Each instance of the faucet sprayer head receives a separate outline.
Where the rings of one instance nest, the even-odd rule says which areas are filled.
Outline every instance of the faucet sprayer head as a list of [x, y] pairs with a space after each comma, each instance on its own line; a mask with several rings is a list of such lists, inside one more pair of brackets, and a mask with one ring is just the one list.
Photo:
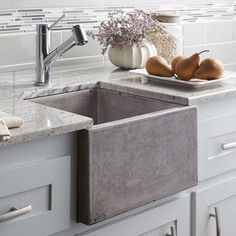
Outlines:
[[87, 43], [88, 41], [87, 35], [86, 34], [83, 28], [79, 25], [76, 25], [72, 27], [72, 31], [76, 45], [82, 46], [83, 45]]

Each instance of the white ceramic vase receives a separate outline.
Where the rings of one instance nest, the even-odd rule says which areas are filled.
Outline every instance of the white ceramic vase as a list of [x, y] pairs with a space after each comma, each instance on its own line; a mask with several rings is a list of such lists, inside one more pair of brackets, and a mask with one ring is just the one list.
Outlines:
[[144, 41], [141, 45], [137, 45], [135, 44], [132, 46], [126, 46], [122, 48], [110, 46], [108, 50], [108, 57], [112, 64], [118, 67], [128, 69], [144, 68], [147, 60], [151, 57], [157, 55], [156, 47], [148, 41]]

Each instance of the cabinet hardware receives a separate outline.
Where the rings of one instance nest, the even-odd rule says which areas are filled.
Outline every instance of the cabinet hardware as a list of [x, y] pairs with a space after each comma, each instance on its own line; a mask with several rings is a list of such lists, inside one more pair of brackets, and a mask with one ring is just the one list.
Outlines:
[[236, 142], [232, 142], [230, 143], [222, 144], [222, 149], [225, 150], [236, 148]]
[[218, 207], [214, 207], [215, 214], [214, 212], [214, 214], [210, 214], [210, 218], [211, 217], [215, 218], [216, 222], [216, 236], [221, 236], [221, 227], [220, 220], [219, 211]]
[[170, 229], [171, 229], [171, 233], [170, 234], [166, 234], [166, 236], [176, 236], [176, 233], [175, 226], [171, 226]]
[[32, 207], [33, 206], [29, 205], [27, 206], [26, 206], [22, 208], [18, 209], [14, 207], [10, 209], [11, 210], [7, 213], [0, 215], [0, 222], [4, 222], [15, 218], [26, 214], [30, 213], [32, 209]]

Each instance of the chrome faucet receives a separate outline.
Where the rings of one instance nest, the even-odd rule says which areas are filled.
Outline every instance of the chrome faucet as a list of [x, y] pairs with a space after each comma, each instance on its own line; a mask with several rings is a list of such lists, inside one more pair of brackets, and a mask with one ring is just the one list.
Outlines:
[[50, 74], [50, 69], [51, 65], [57, 58], [76, 45], [82, 46], [88, 42], [87, 36], [85, 32], [80, 25], [76, 25], [72, 27], [72, 36], [69, 38], [59, 46], [50, 52], [51, 48], [51, 35], [52, 29], [61, 19], [65, 17], [65, 14], [64, 14], [50, 26], [51, 25], [45, 24], [40, 24], [36, 26], [36, 76], [35, 85], [40, 86], [44, 86], [51, 83]]

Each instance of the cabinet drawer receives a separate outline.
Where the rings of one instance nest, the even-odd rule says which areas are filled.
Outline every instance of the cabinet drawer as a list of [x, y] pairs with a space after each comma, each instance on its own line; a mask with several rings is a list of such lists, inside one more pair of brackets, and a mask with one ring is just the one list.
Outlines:
[[[233, 176], [227, 177], [225, 180], [221, 181], [214, 180], [214, 183], [209, 184], [209, 185], [197, 188], [197, 190], [193, 192], [193, 201], [192, 222], [193, 229], [192, 236], [215, 236], [219, 235], [224, 236], [235, 235], [236, 231], [235, 219], [236, 217], [236, 208], [234, 207], [236, 204], [236, 173], [234, 173]], [[219, 230], [218, 235], [216, 228], [218, 227]]]
[[28, 236], [45, 236], [51, 234], [69, 227], [69, 218], [70, 203], [69, 199], [70, 195], [70, 157], [68, 156], [38, 162], [31, 164], [8, 169], [0, 171], [0, 235], [3, 236], [21, 235]]
[[162, 205], [153, 208], [143, 212], [124, 220], [122, 220], [104, 228], [97, 230], [85, 235], [88, 236], [122, 236], [120, 235], [129, 236], [164, 236], [171, 233], [171, 228], [172, 226], [177, 236], [190, 236], [190, 201], [189, 196], [184, 196], [184, 197], [174, 200]]
[[208, 119], [199, 121], [199, 126], [198, 130], [199, 132], [198, 136], [199, 146], [199, 159], [199, 181], [231, 170], [236, 168], [236, 112], [234, 112]]

